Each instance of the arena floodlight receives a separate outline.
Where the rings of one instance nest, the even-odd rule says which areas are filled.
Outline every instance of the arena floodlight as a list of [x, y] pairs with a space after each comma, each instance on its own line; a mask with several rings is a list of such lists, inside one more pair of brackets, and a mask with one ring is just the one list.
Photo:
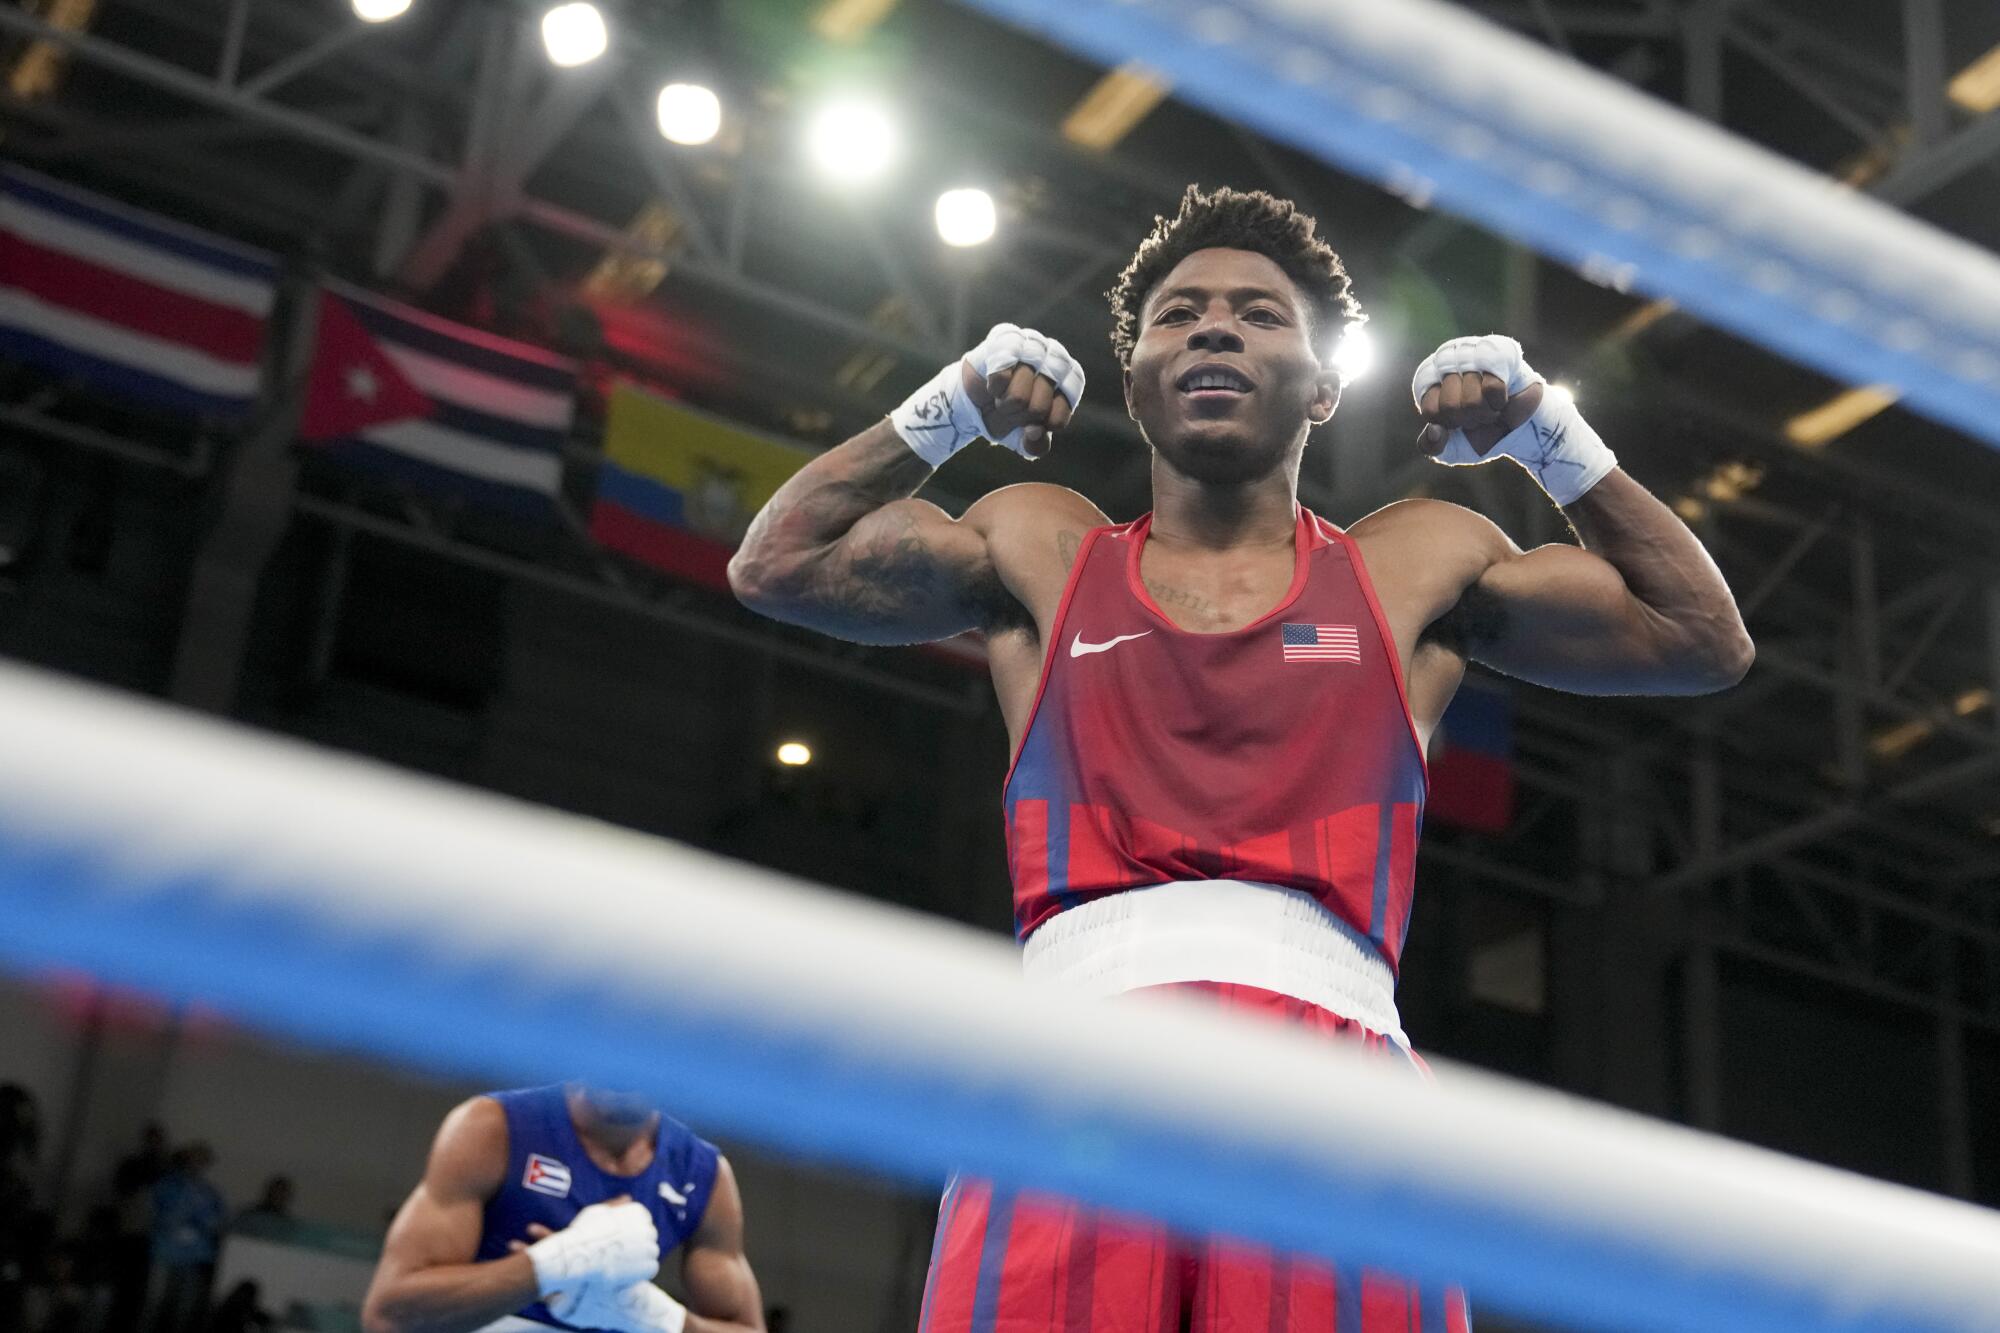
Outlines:
[[597, 6], [584, 0], [556, 5], [545, 12], [541, 26], [545, 48], [552, 63], [562, 67], [580, 66], [601, 57], [608, 48], [609, 32], [603, 15]]
[[997, 213], [994, 200], [987, 191], [977, 188], [958, 188], [945, 191], [938, 197], [935, 207], [935, 221], [940, 238], [949, 246], [968, 247], [980, 245], [992, 239], [997, 229]]
[[1575, 404], [1577, 396], [1575, 390], [1570, 386], [1557, 383], [1549, 383], [1545, 389], [1545, 397], [1547, 401], [1559, 404]]
[[722, 119], [722, 107], [717, 94], [709, 88], [699, 84], [676, 82], [663, 86], [657, 99], [657, 116], [660, 132], [668, 141], [687, 146], [697, 146], [710, 142], [719, 131]]
[[390, 21], [403, 15], [411, 8], [412, 0], [351, 0], [353, 11], [358, 18], [367, 23], [380, 23]]
[[1376, 351], [1373, 339], [1363, 324], [1349, 325], [1333, 351], [1333, 365], [1343, 385], [1352, 384], [1367, 374], [1374, 364]]
[[871, 100], [854, 98], [834, 101], [822, 107], [814, 116], [807, 130], [807, 149], [816, 166], [829, 178], [840, 183], [869, 181], [884, 176], [900, 154], [901, 138], [896, 121], [885, 106]]
[[810, 764], [814, 755], [808, 745], [798, 741], [789, 741], [779, 745], [774, 755], [780, 764], [790, 767], [800, 767]]

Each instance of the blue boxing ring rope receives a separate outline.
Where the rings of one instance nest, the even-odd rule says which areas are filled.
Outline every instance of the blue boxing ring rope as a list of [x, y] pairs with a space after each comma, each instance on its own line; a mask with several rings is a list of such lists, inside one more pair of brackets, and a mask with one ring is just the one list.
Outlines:
[[1895, 385], [1922, 412], [2000, 448], [2000, 259], [1439, 0], [967, 0], [971, 5], [1099, 60], [1140, 62], [1171, 80], [1179, 96], [1405, 195], [1429, 199], [1617, 286], [1672, 299], [1711, 322], [1851, 383]]
[[461, 1075], [510, 1079], [582, 1077], [655, 1091], [697, 1122], [798, 1152], [932, 1184], [955, 1168], [1299, 1250], [1466, 1284], [1485, 1305], [1597, 1330], [1968, 1330], [2000, 1327], [2000, 1216], [1453, 1067], [1427, 1086], [1394, 1063], [1180, 1000], [1094, 1005], [1024, 983], [1011, 945], [960, 927], [806, 886], [676, 845], [261, 736], [11, 666], [0, 670], [0, 958], [16, 967], [71, 966], [180, 1000], [199, 1000], [271, 1032]]

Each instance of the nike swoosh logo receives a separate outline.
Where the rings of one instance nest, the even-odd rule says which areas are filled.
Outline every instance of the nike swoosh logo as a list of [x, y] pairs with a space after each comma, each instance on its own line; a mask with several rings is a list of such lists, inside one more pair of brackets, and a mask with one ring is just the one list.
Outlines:
[[1090, 643], [1082, 640], [1080, 633], [1073, 638], [1070, 651], [1072, 658], [1105, 651], [1121, 643], [1149, 635], [1152, 630], [1115, 637], [1102, 643]]

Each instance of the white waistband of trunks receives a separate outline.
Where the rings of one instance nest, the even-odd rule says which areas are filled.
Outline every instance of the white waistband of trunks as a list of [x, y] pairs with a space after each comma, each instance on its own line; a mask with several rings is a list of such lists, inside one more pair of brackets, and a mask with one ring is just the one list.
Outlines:
[[561, 1333], [562, 1326], [537, 1321], [514, 1315], [507, 1315], [481, 1327], [474, 1333]]
[[1024, 944], [1025, 975], [1102, 997], [1150, 986], [1199, 981], [1250, 985], [1305, 1000], [1408, 1046], [1395, 1004], [1393, 971], [1372, 945], [1304, 891], [1231, 879], [1171, 883], [1123, 891], [1064, 910], [1040, 926]]

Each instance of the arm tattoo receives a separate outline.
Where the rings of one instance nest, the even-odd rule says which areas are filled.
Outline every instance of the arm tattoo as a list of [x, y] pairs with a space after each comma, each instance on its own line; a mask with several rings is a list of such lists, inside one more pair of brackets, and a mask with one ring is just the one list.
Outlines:
[[[815, 567], [814, 600], [844, 616], [869, 621], [891, 618], [950, 594], [950, 580], [933, 555], [916, 519], [905, 517], [899, 530], [881, 537], [864, 549], [854, 551], [845, 564], [831, 563]], [[820, 498], [809, 495], [801, 504], [802, 509]]]

